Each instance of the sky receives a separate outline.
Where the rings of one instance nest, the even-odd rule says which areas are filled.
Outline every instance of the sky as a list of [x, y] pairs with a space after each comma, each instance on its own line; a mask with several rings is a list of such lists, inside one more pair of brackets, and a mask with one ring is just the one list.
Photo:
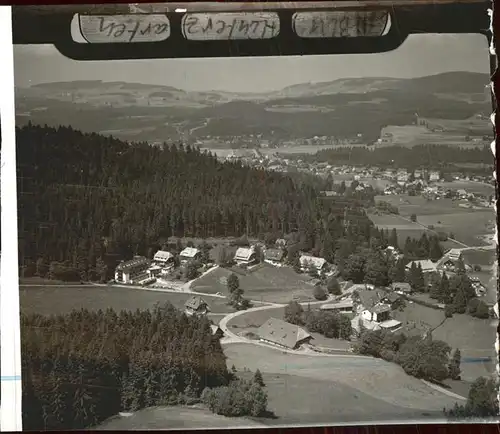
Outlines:
[[280, 89], [294, 84], [331, 81], [342, 78], [369, 77], [382, 77], [411, 78], [453, 71], [465, 71], [489, 73], [489, 52], [486, 37], [479, 35], [425, 35], [411, 35], [398, 49], [387, 53], [351, 55], [277, 57], [269, 58], [175, 59], [132, 61], [74, 61], [63, 56], [51, 45], [14, 46], [14, 57], [16, 86], [23, 87], [45, 82], [85, 80], [122, 81], [135, 83], [167, 85], [187, 90], [218, 90], [240, 92], [262, 92]]

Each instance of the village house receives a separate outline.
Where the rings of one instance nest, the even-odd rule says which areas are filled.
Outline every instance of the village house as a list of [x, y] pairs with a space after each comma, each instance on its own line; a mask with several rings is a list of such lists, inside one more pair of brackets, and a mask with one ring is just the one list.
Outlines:
[[261, 342], [270, 344], [287, 349], [297, 349], [302, 345], [310, 343], [313, 337], [303, 329], [297, 326], [275, 318], [271, 318], [261, 326], [256, 332], [256, 334]]
[[196, 248], [192, 247], [187, 247], [180, 253], [179, 257], [181, 265], [185, 265], [187, 262], [200, 259], [201, 255], [201, 251]]
[[429, 176], [429, 180], [430, 182], [434, 182], [439, 181], [440, 177], [440, 175], [438, 171], [430, 171]]
[[301, 255], [299, 260], [300, 262], [300, 266], [302, 271], [305, 272], [309, 271], [310, 267], [314, 267], [315, 268], [317, 272], [321, 272], [325, 267], [327, 265], [327, 261], [323, 258], [316, 257], [308, 255]]
[[427, 260], [419, 260], [413, 261], [407, 264], [405, 268], [408, 272], [411, 268], [413, 263], [417, 268], [420, 264], [423, 274], [429, 273], [433, 273], [437, 271], [436, 264], [435, 264], [430, 260], [425, 259]]
[[353, 313], [354, 303], [352, 299], [353, 298], [346, 298], [346, 299], [338, 301], [339, 302], [329, 304], [325, 304], [320, 307], [320, 310], [327, 311], [338, 311], [341, 313]]
[[264, 260], [265, 262], [275, 266], [281, 266], [285, 255], [285, 252], [281, 249], [266, 249], [264, 256]]
[[399, 169], [396, 174], [397, 180], [398, 183], [403, 184], [407, 182], [409, 178], [409, 175], [406, 169]]
[[255, 249], [252, 247], [241, 247], [237, 249], [237, 250], [234, 257], [234, 261], [235, 261], [237, 265], [251, 265], [255, 263], [257, 259]]
[[390, 287], [391, 287], [392, 291], [393, 291], [399, 294], [410, 294], [413, 292], [410, 284], [405, 282], [393, 282]]
[[[400, 297], [394, 293], [389, 293], [383, 290], [379, 289], [372, 291], [359, 291], [353, 294], [357, 314], [365, 327], [372, 330], [380, 329], [380, 328], [393, 331], [398, 330], [401, 326], [401, 322], [391, 318], [391, 314], [392, 310], [396, 309], [401, 301]], [[355, 331], [359, 328], [355, 323]], [[356, 322], [355, 320], [352, 324]]]
[[122, 262], [116, 267], [115, 272], [115, 281], [119, 283], [139, 283], [150, 278], [147, 271], [150, 265], [150, 261], [146, 258], [142, 256], [136, 256], [131, 260]]
[[383, 251], [387, 257], [392, 259], [396, 260], [400, 259], [403, 256], [395, 247], [391, 246], [386, 247]]
[[[370, 310], [377, 306], [382, 305], [389, 307], [388, 312], [397, 308], [400, 302], [400, 298], [397, 294], [381, 289], [377, 289], [373, 290], [361, 290], [353, 292], [352, 297], [353, 303], [354, 301], [355, 312], [359, 314], [365, 311], [372, 313]], [[384, 312], [385, 308], [380, 311], [380, 313]]]
[[164, 272], [167, 272], [174, 268], [174, 255], [167, 251], [160, 250], [155, 253], [153, 260], [153, 266], [158, 267]]
[[196, 316], [205, 315], [211, 311], [208, 305], [201, 297], [197, 296], [192, 296], [186, 301], [185, 306], [185, 314], [189, 316]]

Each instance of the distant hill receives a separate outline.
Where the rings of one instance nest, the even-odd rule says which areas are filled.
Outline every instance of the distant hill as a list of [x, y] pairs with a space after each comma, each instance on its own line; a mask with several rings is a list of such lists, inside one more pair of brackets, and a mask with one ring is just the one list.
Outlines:
[[[489, 75], [469, 72], [452, 72], [412, 79], [383, 78], [379, 77], [342, 79], [323, 83], [306, 83], [287, 87], [275, 92], [254, 94], [214, 91], [195, 92], [182, 90], [169, 86], [119, 82], [85, 81], [46, 83], [16, 90], [18, 122], [21, 126], [28, 121], [51, 125], [70, 125], [84, 131], [111, 134], [123, 139], [155, 141], [184, 138], [195, 139], [218, 136], [224, 137], [257, 134], [269, 139], [289, 139], [321, 136], [352, 137], [360, 133], [369, 141], [378, 139], [381, 129], [389, 125], [399, 126], [410, 125], [414, 122], [416, 113], [425, 118], [452, 120], [463, 120], [479, 114], [488, 115], [491, 111], [489, 91], [485, 86], [489, 83]], [[485, 134], [491, 133], [491, 126], [485, 121]]]

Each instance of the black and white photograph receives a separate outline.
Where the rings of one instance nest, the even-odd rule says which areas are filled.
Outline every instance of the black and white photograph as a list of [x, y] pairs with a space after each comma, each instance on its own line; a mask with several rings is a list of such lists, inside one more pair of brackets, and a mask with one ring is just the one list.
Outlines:
[[[484, 34], [410, 34], [398, 48], [375, 53], [213, 57], [152, 59], [74, 60], [51, 44], [18, 44], [14, 46], [17, 160], [19, 282], [24, 430], [96, 429], [100, 430], [191, 429], [469, 421], [494, 421], [498, 412], [495, 339], [498, 322], [495, 228], [495, 193], [489, 45]], [[140, 44], [150, 31], [156, 40], [176, 37], [194, 40], [248, 38], [263, 44], [288, 30], [271, 16], [238, 23], [233, 13], [218, 17], [188, 12], [181, 17], [182, 35], [162, 17], [143, 15], [131, 31], [130, 17], [76, 17], [79, 46], [93, 46], [114, 37], [116, 45]], [[294, 32], [306, 40], [320, 25], [310, 29], [311, 12], [293, 14]], [[383, 34], [392, 23], [380, 16], [362, 31]], [[148, 13], [131, 4], [130, 13]]]

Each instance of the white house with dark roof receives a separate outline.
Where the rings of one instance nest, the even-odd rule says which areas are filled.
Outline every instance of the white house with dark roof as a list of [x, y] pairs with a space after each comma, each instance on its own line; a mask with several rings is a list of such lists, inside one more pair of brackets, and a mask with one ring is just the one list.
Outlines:
[[119, 283], [138, 283], [149, 278], [148, 272], [147, 271], [150, 266], [150, 261], [146, 258], [142, 256], [136, 256], [131, 260], [122, 262], [116, 267], [115, 272], [115, 281]]
[[201, 255], [201, 251], [199, 249], [192, 247], [187, 247], [179, 254], [180, 263], [183, 265], [190, 261], [200, 259]]
[[155, 273], [157, 269], [160, 272], [168, 272], [174, 268], [174, 255], [167, 251], [160, 250], [155, 253], [153, 260], [153, 266], [149, 269]]
[[308, 255], [301, 255], [299, 260], [302, 271], [308, 271], [310, 266], [312, 266], [319, 272], [321, 272], [327, 264], [327, 261], [323, 258], [316, 257]]
[[238, 248], [235, 254], [234, 259], [237, 265], [250, 265], [256, 262], [257, 259], [255, 249], [252, 247], [242, 247]]

